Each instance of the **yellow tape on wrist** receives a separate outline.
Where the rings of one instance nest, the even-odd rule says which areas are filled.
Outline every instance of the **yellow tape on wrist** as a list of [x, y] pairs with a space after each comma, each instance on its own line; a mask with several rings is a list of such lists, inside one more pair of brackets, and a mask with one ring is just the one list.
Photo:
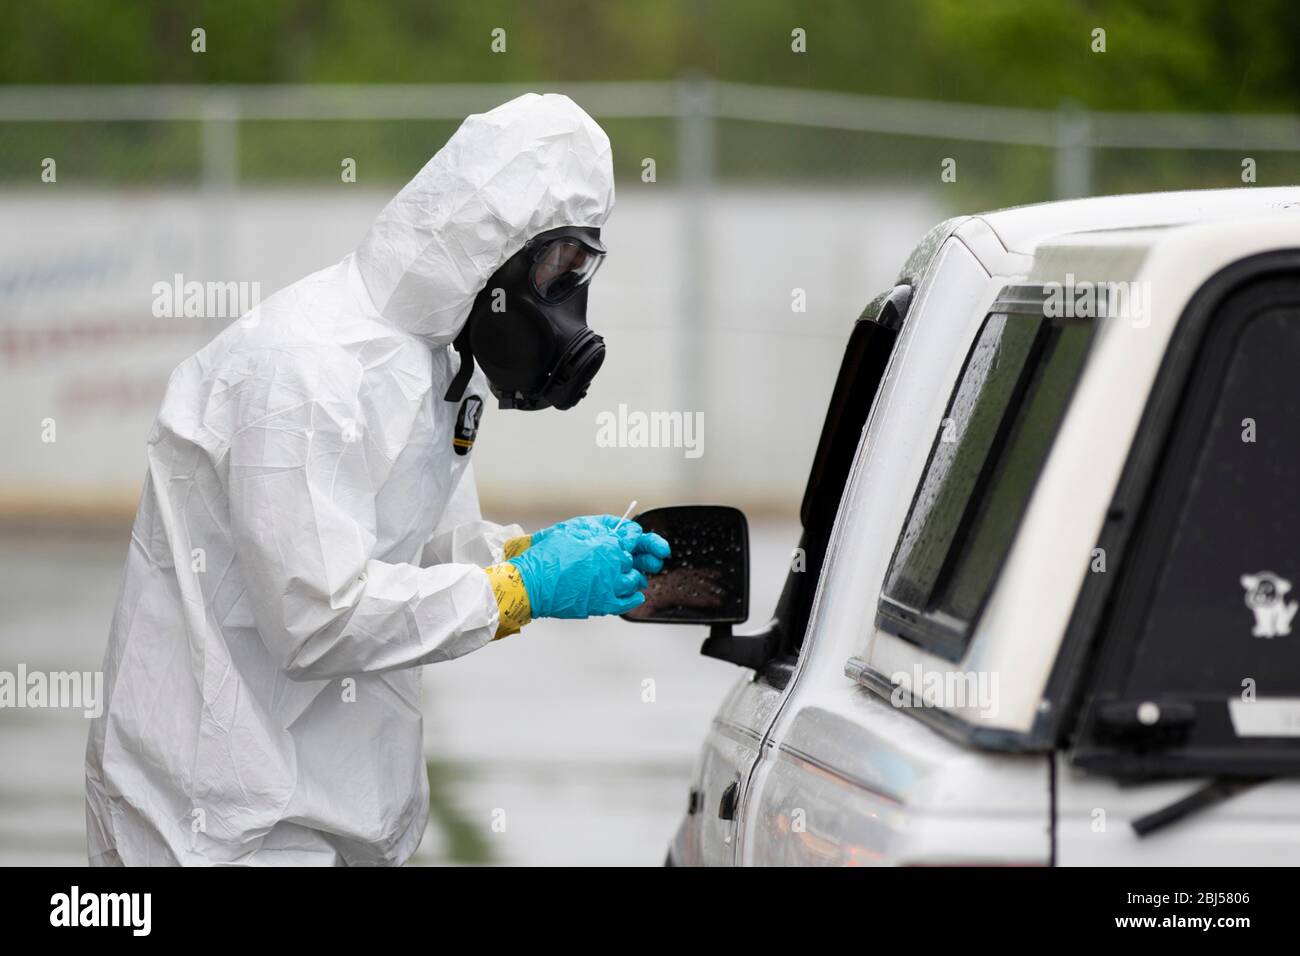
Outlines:
[[521, 535], [509, 539], [504, 542], [503, 549], [503, 560], [507, 561], [517, 556], [527, 550], [531, 545], [531, 535]]
[[507, 562], [485, 568], [499, 609], [499, 625], [494, 640], [516, 633], [531, 620], [531, 608], [526, 590], [519, 571], [515, 565]]

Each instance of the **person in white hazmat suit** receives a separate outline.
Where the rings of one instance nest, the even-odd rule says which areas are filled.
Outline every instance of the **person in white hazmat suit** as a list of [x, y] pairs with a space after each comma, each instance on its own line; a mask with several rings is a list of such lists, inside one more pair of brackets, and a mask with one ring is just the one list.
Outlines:
[[91, 864], [402, 864], [414, 852], [427, 823], [428, 787], [423, 757], [419, 666], [462, 656], [543, 616], [571, 618], [625, 612], [644, 600], [645, 575], [661, 570], [668, 543], [608, 515], [574, 518], [533, 534], [481, 520], [469, 456], [487, 393], [513, 409], [569, 408], [581, 398], [604, 356], [604, 343], [585, 323], [587, 284], [605, 251], [598, 237], [615, 199], [610, 144], [602, 129], [567, 96], [528, 94], [467, 121], [381, 213], [353, 255], [276, 293], [175, 369], [147, 447], [148, 468], [106, 656], [106, 708], [92, 725], [86, 763], [88, 849]]

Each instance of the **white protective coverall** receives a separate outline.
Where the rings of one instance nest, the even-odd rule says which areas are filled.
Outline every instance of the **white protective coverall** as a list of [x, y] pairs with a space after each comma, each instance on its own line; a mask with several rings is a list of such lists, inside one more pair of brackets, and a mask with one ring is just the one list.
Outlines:
[[[498, 627], [497, 605], [482, 567], [502, 560], [502, 543], [522, 529], [481, 521], [469, 457], [453, 453], [453, 431], [459, 406], [442, 398], [460, 362], [450, 344], [489, 277], [534, 234], [565, 225], [600, 227], [615, 201], [610, 145], [604, 131], [567, 96], [529, 94], [469, 119], [381, 213], [353, 255], [276, 293], [174, 370], [147, 447], [148, 468], [106, 656], [106, 710], [92, 725], [86, 760], [88, 847], [92, 864], [401, 864], [419, 845], [428, 812], [418, 665], [455, 658], [488, 644]], [[490, 398], [480, 369], [465, 394]]]

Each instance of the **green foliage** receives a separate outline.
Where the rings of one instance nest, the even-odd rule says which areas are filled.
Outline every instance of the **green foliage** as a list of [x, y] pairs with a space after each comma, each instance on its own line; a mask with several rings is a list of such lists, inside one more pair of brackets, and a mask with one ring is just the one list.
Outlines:
[[[692, 70], [728, 80], [925, 98], [1050, 107], [1069, 97], [1091, 108], [1269, 111], [1293, 108], [1300, 90], [1295, 42], [1300, 33], [1300, 6], [1290, 0], [1227, 3], [1220, 0], [698, 0], [212, 0], [188, 3], [169, 0], [44, 0], [39, 5], [7, 0], [6, 29], [0, 32], [0, 83], [537, 82], [672, 79]], [[207, 31], [207, 53], [191, 53], [190, 31], [197, 26]], [[791, 30], [806, 30], [807, 53], [791, 52]], [[1091, 30], [1106, 29], [1106, 53], [1091, 52]], [[492, 29], [506, 30], [507, 52], [490, 51]]]
[[429, 759], [426, 763], [429, 785], [429, 814], [431, 825], [441, 832], [446, 860], [451, 863], [480, 865], [493, 862], [493, 855], [489, 840], [488, 821], [477, 821], [468, 817], [455, 802], [454, 795], [457, 786], [466, 777], [461, 767], [443, 760]]
[[[510, 82], [549, 89], [575, 81], [668, 80], [699, 74], [725, 81], [1051, 109], [1071, 100], [1093, 110], [1291, 112], [1300, 96], [1300, 5], [1293, 0], [820, 0], [199, 0], [45, 0], [39, 5], [0, 0], [0, 83], [175, 84]], [[913, 188], [938, 189], [953, 209], [974, 209], [1052, 197], [1054, 152], [1042, 147], [953, 142], [938, 128], [931, 137], [890, 136], [723, 120], [716, 124], [716, 173], [726, 181], [887, 182]], [[404, 182], [446, 140], [454, 123], [415, 120], [244, 122], [238, 124], [241, 182], [338, 184], [340, 159], [355, 158], [360, 182], [370, 185]], [[31, 182], [43, 156], [56, 155], [69, 181], [192, 182], [200, 176], [201, 134], [195, 122], [164, 123], [0, 123], [0, 181]], [[1240, 156], [1225, 153], [1095, 150], [1093, 187], [1096, 192], [1238, 184]], [[655, 157], [659, 182], [677, 180], [676, 132], [672, 120], [600, 118], [615, 142], [616, 174], [635, 184], [643, 157]], [[1300, 181], [1300, 157], [1277, 152], [1260, 156], [1260, 184]], [[947, 155], [959, 158], [958, 182], [939, 187], [938, 166]], [[206, 30], [206, 53], [191, 53], [191, 30]], [[791, 30], [806, 31], [807, 53], [791, 51]], [[506, 52], [492, 52], [493, 29], [505, 29]], [[1104, 29], [1106, 52], [1093, 52], [1093, 30]]]

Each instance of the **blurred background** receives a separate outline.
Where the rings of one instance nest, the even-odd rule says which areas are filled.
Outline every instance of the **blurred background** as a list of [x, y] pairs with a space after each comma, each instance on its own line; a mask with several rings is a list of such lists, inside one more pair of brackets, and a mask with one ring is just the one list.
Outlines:
[[[740, 505], [753, 522], [752, 618], [772, 609], [797, 537], [796, 507], [847, 332], [866, 302], [890, 284], [910, 249], [930, 227], [951, 215], [1086, 194], [1300, 182], [1300, 7], [1289, 0], [1229, 4], [1207, 0], [1007, 0], [983, 5], [956, 0], [711, 0], [464, 2], [429, 0], [223, 0], [213, 3], [47, 0], [38, 6], [0, 0], [0, 671], [99, 669], [143, 470], [143, 446], [170, 370], [230, 320], [154, 316], [154, 284], [174, 279], [256, 284], [263, 296], [348, 254], [386, 200], [443, 144], [461, 119], [527, 90], [567, 92], [605, 127], [613, 143], [619, 200], [603, 237], [612, 252], [592, 288], [588, 319], [606, 338], [610, 354], [586, 401], [567, 413], [487, 412], [474, 453], [485, 514], [532, 528], [567, 515], [692, 502]], [[432, 819], [418, 862], [657, 863], [684, 809], [692, 760], [713, 712], [741, 671], [697, 654], [703, 631], [608, 622], [534, 623], [523, 636], [425, 672]], [[0, 863], [84, 863], [81, 759], [87, 727], [79, 711], [0, 709]], [[627, 411], [680, 413], [703, 423], [690, 448], [601, 447], [596, 416]], [[508, 811], [506, 832], [490, 829], [495, 809]]]

